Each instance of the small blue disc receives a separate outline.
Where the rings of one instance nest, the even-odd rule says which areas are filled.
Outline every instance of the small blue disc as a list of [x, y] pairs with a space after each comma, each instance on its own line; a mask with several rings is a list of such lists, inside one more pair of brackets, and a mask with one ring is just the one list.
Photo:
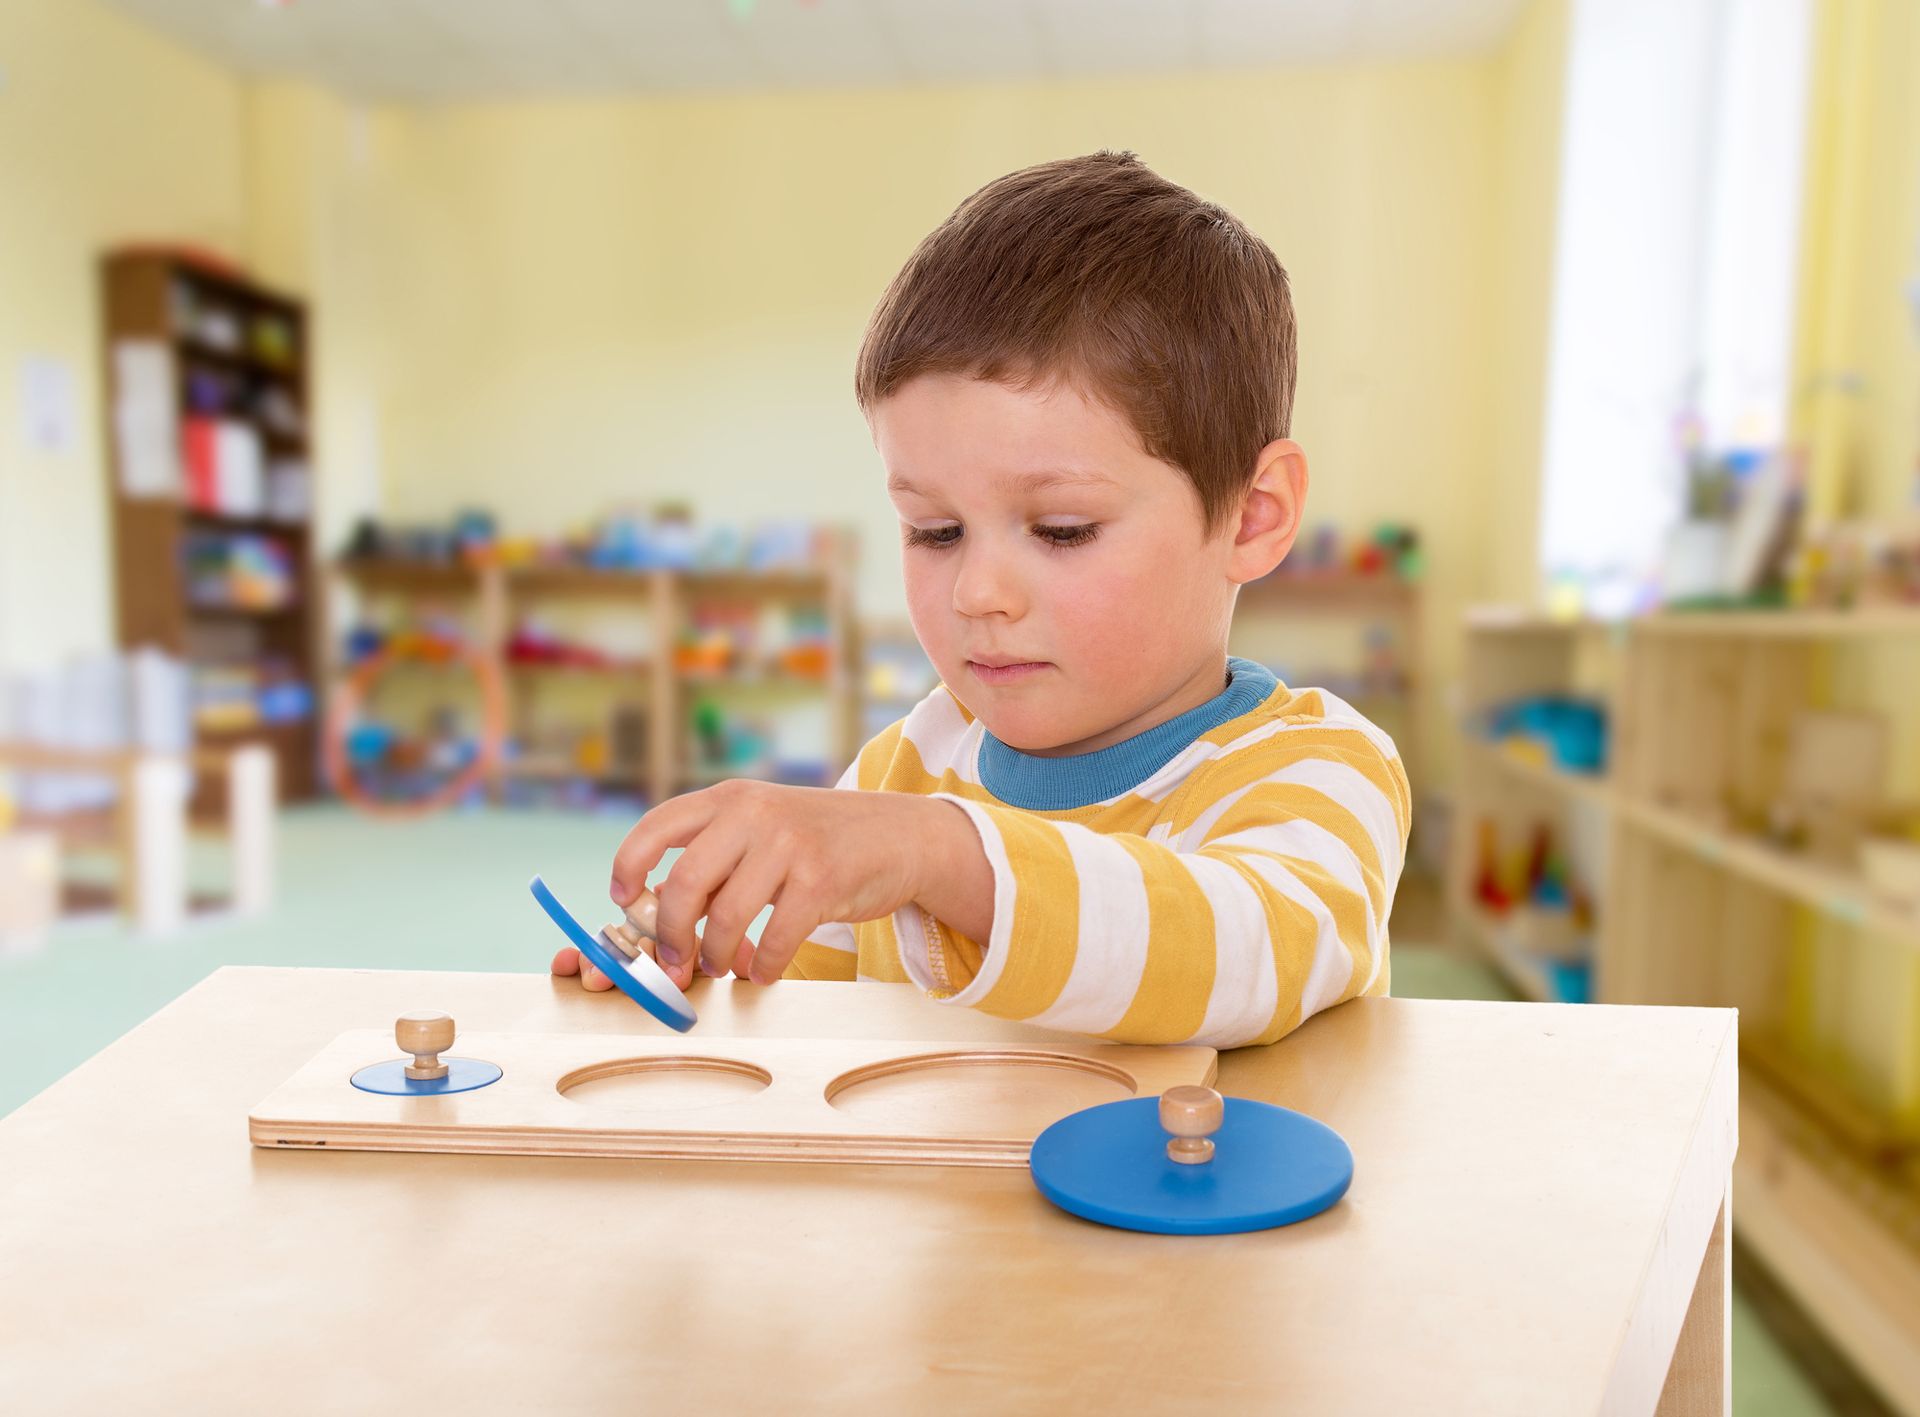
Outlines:
[[1160, 1126], [1158, 1097], [1143, 1097], [1100, 1105], [1067, 1116], [1040, 1133], [1029, 1154], [1034, 1183], [1045, 1197], [1070, 1213], [1114, 1227], [1167, 1234], [1225, 1234], [1277, 1227], [1312, 1216], [1336, 1203], [1347, 1190], [1353, 1174], [1352, 1152], [1336, 1132], [1304, 1114], [1258, 1101], [1225, 1097], [1222, 1125], [1212, 1138], [1217, 1149], [1211, 1161], [1197, 1164], [1176, 1163], [1167, 1154], [1168, 1133]]
[[471, 1091], [491, 1084], [502, 1076], [502, 1068], [490, 1062], [458, 1057], [442, 1057], [449, 1070], [447, 1076], [438, 1079], [420, 1080], [407, 1077], [404, 1070], [411, 1064], [411, 1059], [399, 1058], [362, 1068], [351, 1077], [352, 1084], [361, 1090], [373, 1093], [406, 1096], [433, 1096]]
[[536, 874], [529, 886], [537, 902], [582, 954], [612, 980], [621, 991], [659, 1021], [680, 1032], [690, 1031], [698, 1018], [686, 996], [644, 951], [630, 962], [580, 925]]

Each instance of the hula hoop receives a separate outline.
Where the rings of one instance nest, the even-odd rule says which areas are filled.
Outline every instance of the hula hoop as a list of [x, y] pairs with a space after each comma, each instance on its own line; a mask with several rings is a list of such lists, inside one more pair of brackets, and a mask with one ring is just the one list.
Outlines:
[[391, 666], [417, 657], [384, 649], [358, 664], [337, 687], [328, 714], [328, 730], [323, 736], [323, 761], [329, 783], [342, 799], [367, 815], [398, 818], [418, 817], [446, 808], [486, 781], [499, 761], [506, 727], [506, 693], [499, 667], [491, 657], [476, 651], [452, 650], [447, 662], [465, 665], [480, 690], [482, 720], [479, 751], [471, 763], [436, 789], [420, 797], [394, 803], [370, 796], [355, 778], [347, 750], [347, 733], [372, 687]]

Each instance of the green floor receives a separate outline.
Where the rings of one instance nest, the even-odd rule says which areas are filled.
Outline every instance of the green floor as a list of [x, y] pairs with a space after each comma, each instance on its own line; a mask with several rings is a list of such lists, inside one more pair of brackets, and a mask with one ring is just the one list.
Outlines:
[[[544, 970], [556, 940], [526, 895], [525, 880], [537, 870], [568, 901], [603, 902], [611, 853], [627, 823], [620, 819], [529, 813], [461, 814], [401, 826], [367, 822], [331, 808], [293, 812], [283, 819], [277, 904], [269, 918], [248, 922], [207, 922], [164, 942], [133, 941], [112, 921], [63, 925], [41, 954], [0, 960], [0, 1117], [9, 1112], [223, 963], [465, 970]], [[1737, 1292], [1733, 1318], [1735, 1408], [1742, 1417], [1787, 1417], [1831, 1411]], [[1393, 955], [1394, 992], [1405, 997], [1510, 998], [1488, 969], [1397, 938]]]

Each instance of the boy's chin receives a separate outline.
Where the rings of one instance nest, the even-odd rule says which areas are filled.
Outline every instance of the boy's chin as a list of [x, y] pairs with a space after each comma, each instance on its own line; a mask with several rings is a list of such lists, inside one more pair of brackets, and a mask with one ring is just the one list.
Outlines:
[[1061, 752], [1079, 740], [1079, 736], [1063, 725], [1037, 722], [1033, 718], [1016, 715], [996, 715], [982, 713], [980, 717], [989, 731], [1002, 743], [1021, 752], [1037, 755], [1047, 755]]

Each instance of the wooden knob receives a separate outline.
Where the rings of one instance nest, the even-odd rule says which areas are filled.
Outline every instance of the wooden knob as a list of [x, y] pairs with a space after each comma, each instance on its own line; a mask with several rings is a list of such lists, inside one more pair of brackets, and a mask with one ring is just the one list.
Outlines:
[[642, 951], [644, 938], [638, 930], [625, 921], [604, 926], [601, 932], [601, 938], [629, 961], [634, 960]]
[[1217, 1091], [1204, 1086], [1184, 1085], [1170, 1088], [1160, 1096], [1159, 1119], [1162, 1127], [1172, 1135], [1166, 1147], [1169, 1159], [1184, 1164], [1198, 1164], [1210, 1161], [1214, 1153], [1214, 1143], [1209, 1139], [1221, 1126], [1224, 1115], [1224, 1101]]
[[643, 888], [637, 899], [623, 909], [629, 924], [648, 939], [658, 940], [657, 918], [659, 903], [658, 897], [649, 889]]
[[416, 1080], [433, 1080], [447, 1077], [449, 1068], [437, 1055], [453, 1045], [456, 1034], [455, 1021], [443, 1012], [424, 1011], [402, 1014], [395, 1023], [395, 1041], [402, 1051], [414, 1056], [414, 1062], [404, 1069], [406, 1077]]

